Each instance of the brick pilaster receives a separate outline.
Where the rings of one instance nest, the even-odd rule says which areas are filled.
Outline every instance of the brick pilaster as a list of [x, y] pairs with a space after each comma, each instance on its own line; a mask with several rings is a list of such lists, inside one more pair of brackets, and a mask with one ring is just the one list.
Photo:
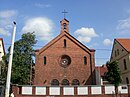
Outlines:
[[32, 95], [35, 95], [35, 91], [36, 87], [34, 86], [32, 86]]
[[130, 85], [128, 85], [128, 97], [130, 97]]
[[63, 87], [61, 85], [60, 90], [60, 95], [63, 95]]
[[105, 85], [101, 86], [103, 96], [105, 93], [105, 86], [103, 86]]
[[49, 86], [47, 86], [46, 89], [46, 95], [49, 95]]
[[75, 86], [74, 89], [74, 95], [78, 95], [77, 92], [77, 86]]
[[88, 86], [88, 95], [91, 95], [91, 86]]

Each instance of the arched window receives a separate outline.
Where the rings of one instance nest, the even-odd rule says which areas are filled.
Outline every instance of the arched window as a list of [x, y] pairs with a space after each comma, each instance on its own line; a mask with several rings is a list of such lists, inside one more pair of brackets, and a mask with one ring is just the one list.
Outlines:
[[54, 86], [58, 86], [59, 85], [59, 81], [56, 79], [54, 79], [51, 81], [51, 85]]
[[117, 55], [117, 53], [115, 49], [115, 58]]
[[72, 85], [80, 85], [80, 84], [79, 80], [75, 79], [72, 81]]
[[123, 60], [124, 66], [124, 70], [128, 69], [127, 68], [126, 59]]
[[117, 49], [117, 53], [119, 56], [119, 49]]
[[64, 47], [66, 47], [66, 39], [64, 39]]
[[66, 29], [66, 23], [64, 23], [64, 29]]
[[69, 81], [67, 79], [63, 79], [61, 83], [61, 85], [69, 85]]
[[87, 58], [88, 57], [84, 56], [84, 65], [88, 64], [87, 63]]
[[44, 56], [44, 65], [46, 65], [46, 56]]

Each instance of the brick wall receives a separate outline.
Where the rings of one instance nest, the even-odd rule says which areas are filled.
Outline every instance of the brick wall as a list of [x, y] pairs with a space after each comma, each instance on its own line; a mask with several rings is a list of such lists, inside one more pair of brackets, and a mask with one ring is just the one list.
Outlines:
[[[62, 82], [65, 78], [69, 83], [69, 86], [71, 86], [74, 79], [78, 80], [80, 85], [91, 85], [96, 83], [95, 78], [95, 60], [94, 56], [95, 50], [92, 50], [88, 48], [71, 35], [69, 33], [69, 21], [65, 19], [64, 19], [60, 22], [61, 24], [61, 33], [55, 38], [42, 48], [38, 51], [38, 49], [36, 53], [35, 76], [34, 81], [34, 85], [39, 85], [50, 86], [52, 81], [52, 80], [56, 79], [59, 83], [59, 86], [63, 86]], [[63, 55], [69, 56], [70, 60], [69, 65], [65, 67], [61, 66], [61, 59]], [[86, 59], [85, 65], [84, 63], [84, 56]], [[47, 61], [44, 61], [45, 60]]]
[[[71, 85], [73, 79], [78, 79], [80, 83], [80, 85], [84, 85], [85, 84], [89, 85], [91, 84], [95, 84], [95, 73], [94, 71], [95, 67], [94, 52], [91, 52], [89, 49], [85, 48], [85, 51], [81, 46], [80, 48], [81, 44], [76, 41], [72, 40], [73, 39], [71, 36], [69, 39], [66, 35], [61, 35], [60, 38], [58, 38], [56, 42], [53, 39], [54, 43], [53, 43], [47, 47], [48, 45], [43, 48], [38, 52], [37, 51], [36, 57], [35, 74], [34, 85], [42, 85], [46, 86], [50, 85], [52, 80], [55, 79], [59, 80], [60, 86], [63, 79], [67, 79]], [[68, 67], [65, 68], [60, 65], [60, 58], [63, 56], [61, 55], [66, 55], [70, 57], [71, 58], [71, 62]], [[88, 57], [87, 58], [87, 63], [85, 66], [84, 61], [84, 56]], [[64, 47], [64, 39], [66, 39], [66, 47]], [[44, 64], [44, 55], [46, 58], [46, 64]]]

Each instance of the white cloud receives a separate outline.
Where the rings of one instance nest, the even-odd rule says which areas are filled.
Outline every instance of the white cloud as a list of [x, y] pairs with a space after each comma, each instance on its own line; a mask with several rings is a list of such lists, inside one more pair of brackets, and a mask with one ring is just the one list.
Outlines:
[[119, 20], [119, 23], [117, 27], [118, 30], [125, 30], [129, 29], [130, 31], [130, 17], [128, 18], [123, 20]]
[[91, 43], [93, 44], [89, 45], [90, 48], [94, 48], [100, 45], [97, 43]]
[[104, 45], [108, 46], [113, 44], [113, 42], [109, 39], [105, 39], [103, 42]]
[[78, 29], [74, 32], [77, 36], [78, 34], [78, 39], [82, 42], [88, 43], [89, 42], [90, 42], [93, 37], [97, 37], [99, 35], [96, 34], [94, 29], [92, 28], [87, 28], [83, 27], [79, 29]]
[[37, 38], [41, 39], [39, 40], [47, 41], [51, 40], [53, 36], [52, 34], [52, 30], [54, 26], [53, 22], [49, 19], [44, 17], [35, 17], [37, 18], [32, 18], [26, 21], [25, 25], [22, 29], [23, 34], [24, 33], [29, 32], [35, 32]]
[[45, 8], [51, 7], [51, 5], [50, 4], [46, 4], [36, 3], [35, 5], [36, 7]]
[[16, 15], [17, 13], [17, 11], [15, 10], [3, 10], [5, 11], [0, 11], [0, 18], [10, 18]]
[[0, 13], [0, 23], [1, 21], [0, 26], [0, 33], [1, 35], [10, 36], [10, 33], [8, 32], [12, 31], [12, 23], [13, 21], [16, 17], [18, 12], [16, 11], [18, 10], [1, 10]]
[[10, 33], [8, 32], [9, 31], [3, 28], [0, 28], [0, 34], [7, 36], [10, 36]]
[[82, 42], [87, 43], [91, 41], [91, 38], [89, 37], [78, 36], [78, 40], [80, 40]]

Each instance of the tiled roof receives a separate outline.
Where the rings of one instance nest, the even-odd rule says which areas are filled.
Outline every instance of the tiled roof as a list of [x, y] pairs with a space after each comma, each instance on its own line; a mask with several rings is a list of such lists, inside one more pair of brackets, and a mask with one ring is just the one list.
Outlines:
[[105, 75], [103, 74], [107, 72], [107, 68], [106, 65], [102, 65], [104, 66], [96, 66], [96, 69], [99, 73], [100, 71], [100, 76], [104, 76]]
[[125, 38], [127, 39], [123, 38], [121, 39], [120, 37], [120, 39], [116, 39], [129, 53], [130, 51], [130, 38]]

